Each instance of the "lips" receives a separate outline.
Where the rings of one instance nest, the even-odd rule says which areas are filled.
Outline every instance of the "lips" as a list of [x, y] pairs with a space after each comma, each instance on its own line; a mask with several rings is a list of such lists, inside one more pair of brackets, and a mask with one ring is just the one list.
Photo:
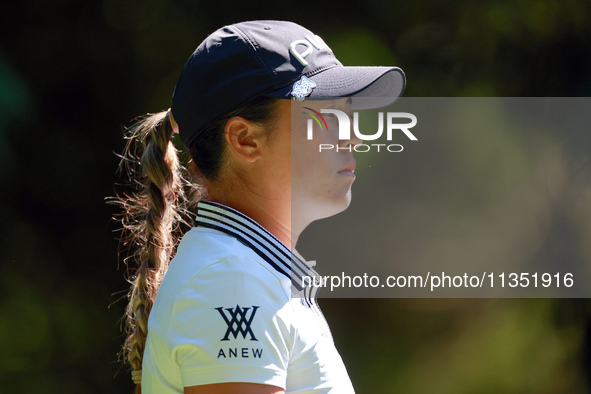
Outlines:
[[356, 162], [355, 160], [351, 162], [346, 166], [346, 167], [339, 171], [339, 173], [354, 173], [354, 171], [356, 167]]

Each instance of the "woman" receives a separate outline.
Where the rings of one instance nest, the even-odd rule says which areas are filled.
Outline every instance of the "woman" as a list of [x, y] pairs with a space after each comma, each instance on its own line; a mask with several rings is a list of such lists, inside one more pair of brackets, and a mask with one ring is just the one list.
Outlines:
[[[361, 142], [357, 137], [339, 141], [336, 120], [327, 116], [327, 130], [314, 129], [309, 141], [305, 110], [338, 109], [348, 114], [359, 96], [372, 97], [372, 105], [386, 105], [404, 90], [404, 74], [396, 67], [343, 67], [321, 38], [295, 23], [276, 21], [255, 21], [226, 26], [207, 37], [188, 60], [176, 86], [170, 110], [144, 118], [129, 130], [126, 163], [141, 162], [141, 173], [129, 172], [143, 179], [143, 191], [120, 199], [126, 214], [125, 225], [138, 248], [136, 258], [140, 265], [133, 277], [127, 314], [128, 337], [123, 349], [139, 393], [140, 385], [144, 393], [353, 393], [353, 388], [314, 296], [314, 289], [302, 287], [302, 277], [317, 275], [294, 249], [301, 232], [313, 221], [339, 213], [349, 206], [355, 166], [351, 147]], [[188, 182], [170, 139], [177, 132], [190, 153], [192, 181]], [[177, 230], [185, 212], [198, 200], [196, 225], [184, 235], [175, 252]], [[331, 144], [341, 149], [319, 152], [319, 143]], [[185, 192], [188, 186], [196, 197], [187, 199]], [[138, 161], [134, 146], [139, 146], [141, 157]]]

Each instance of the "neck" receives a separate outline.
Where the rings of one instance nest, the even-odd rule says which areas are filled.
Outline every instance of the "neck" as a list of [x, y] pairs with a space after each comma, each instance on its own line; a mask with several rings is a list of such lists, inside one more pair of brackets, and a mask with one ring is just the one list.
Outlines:
[[233, 193], [229, 196], [223, 197], [210, 192], [209, 200], [215, 202], [228, 206], [239, 211], [254, 220], [281, 241], [285, 246], [291, 250], [296, 246], [301, 230], [296, 232], [292, 225], [290, 195], [285, 199], [272, 199], [264, 198], [254, 194], [243, 194]]

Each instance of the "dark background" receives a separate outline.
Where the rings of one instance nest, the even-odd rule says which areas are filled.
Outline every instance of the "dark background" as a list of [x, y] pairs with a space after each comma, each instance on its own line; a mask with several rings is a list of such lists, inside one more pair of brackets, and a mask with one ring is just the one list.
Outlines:
[[[591, 3], [584, 1], [384, 1], [321, 3], [119, 0], [90, 1], [50, 0], [1, 2], [0, 13], [0, 171], [2, 190], [0, 268], [0, 391], [14, 393], [125, 393], [133, 390], [127, 367], [118, 362], [117, 354], [124, 338], [119, 329], [127, 287], [117, 241], [117, 224], [110, 219], [117, 209], [105, 204], [105, 196], [113, 196], [118, 160], [114, 153], [122, 151], [121, 127], [135, 116], [168, 108], [174, 84], [187, 57], [204, 37], [222, 25], [252, 19], [283, 19], [298, 22], [321, 36], [345, 65], [399, 65], [409, 78], [405, 96], [588, 96], [591, 92], [591, 40], [589, 24]], [[589, 348], [591, 309], [587, 300], [466, 300], [339, 299], [320, 301], [358, 392], [519, 393], [589, 393]], [[574, 229], [568, 215], [557, 213], [559, 242], [572, 242], [571, 253], [581, 256], [590, 234]]]

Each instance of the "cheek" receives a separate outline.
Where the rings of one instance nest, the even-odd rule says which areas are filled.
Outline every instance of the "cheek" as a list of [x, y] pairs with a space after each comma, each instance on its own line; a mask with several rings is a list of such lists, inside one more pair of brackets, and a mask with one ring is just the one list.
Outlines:
[[335, 115], [326, 120], [327, 122], [328, 129], [327, 131], [323, 133], [323, 137], [325, 140], [329, 140], [334, 141], [335, 144], [338, 140], [339, 128], [339, 124], [338, 120]]
[[306, 139], [296, 139], [292, 142], [291, 159], [291, 166], [292, 176], [298, 179], [294, 179], [294, 183], [303, 184], [309, 181], [312, 176], [319, 170], [319, 160], [322, 154], [318, 152], [319, 146], [319, 142], [316, 138], [310, 141]]
[[322, 174], [325, 174], [331, 170], [330, 162], [334, 154], [331, 154], [332, 150], [325, 149], [320, 152], [320, 144], [329, 144], [333, 146], [338, 146], [338, 132], [337, 123], [331, 116], [327, 121], [328, 130], [319, 128], [316, 124], [314, 124], [312, 141], [307, 139], [307, 129], [300, 129], [292, 133], [291, 148], [292, 177], [293, 176], [301, 180], [299, 181], [294, 179], [294, 183], [305, 185], [314, 182], [313, 176], [317, 178]]
[[314, 166], [314, 155], [311, 155], [309, 150], [305, 149], [293, 149], [291, 156], [291, 168], [292, 176], [298, 176], [302, 175], [306, 176], [308, 174], [313, 170]]

